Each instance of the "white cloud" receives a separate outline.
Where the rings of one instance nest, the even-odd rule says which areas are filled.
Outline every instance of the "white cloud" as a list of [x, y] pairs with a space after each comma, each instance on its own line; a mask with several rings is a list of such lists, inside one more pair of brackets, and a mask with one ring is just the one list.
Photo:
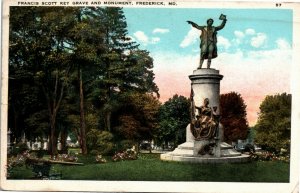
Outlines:
[[282, 38], [278, 39], [277, 38], [276, 43], [278, 48], [283, 50], [290, 49], [291, 49], [291, 45], [284, 39], [280, 39]]
[[226, 49], [228, 49], [231, 45], [228, 39], [227, 39], [222, 36], [218, 36], [218, 46], [222, 46]]
[[234, 35], [239, 39], [241, 39], [245, 37], [245, 34], [243, 32], [239, 31], [234, 31]]
[[154, 34], [157, 33], [161, 33], [162, 34], [170, 32], [170, 30], [168, 29], [159, 28], [155, 28], [152, 33]]
[[248, 35], [255, 35], [255, 33], [256, 33], [254, 29], [250, 28], [248, 28], [247, 30], [246, 28], [245, 34]]
[[251, 45], [256, 48], [258, 48], [262, 46], [266, 43], [267, 38], [266, 34], [262, 33], [257, 33], [256, 36], [251, 38]]
[[134, 33], [134, 35], [139, 42], [146, 44], [148, 44], [149, 40], [148, 36], [142, 31], [138, 31]]
[[155, 44], [159, 42], [160, 40], [160, 38], [158, 37], [152, 37], [151, 40], [150, 44], [151, 42], [151, 44]]
[[197, 40], [198, 37], [199, 39], [199, 30], [195, 29], [196, 28], [191, 27], [190, 31], [187, 34], [182, 41], [180, 45], [180, 47], [184, 48], [189, 46], [190, 45], [194, 44]]
[[234, 31], [234, 34], [236, 38], [232, 40], [234, 44], [238, 45], [241, 44], [245, 36], [245, 34], [241, 31]]
[[149, 44], [155, 44], [159, 42], [160, 40], [160, 38], [158, 37], [149, 37], [142, 31], [138, 31], [133, 34], [137, 40], [138, 41], [144, 45], [145, 46], [147, 46]]

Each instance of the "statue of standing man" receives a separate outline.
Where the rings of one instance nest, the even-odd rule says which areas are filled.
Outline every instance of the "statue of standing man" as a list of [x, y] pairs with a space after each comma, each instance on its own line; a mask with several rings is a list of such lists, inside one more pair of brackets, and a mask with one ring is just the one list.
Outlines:
[[211, 63], [211, 59], [216, 58], [217, 56], [217, 31], [223, 29], [226, 23], [227, 19], [226, 20], [226, 15], [221, 14], [219, 18], [222, 22], [221, 25], [216, 27], [212, 26], [213, 22], [214, 22], [213, 19], [208, 19], [207, 22], [207, 26], [200, 26], [195, 23], [191, 21], [186, 21], [190, 24], [195, 28], [196, 28], [202, 31], [200, 38], [201, 41], [200, 46], [201, 51], [200, 56], [200, 61], [198, 69], [201, 69], [205, 58], [206, 60], [207, 58], [207, 68], [210, 68]]

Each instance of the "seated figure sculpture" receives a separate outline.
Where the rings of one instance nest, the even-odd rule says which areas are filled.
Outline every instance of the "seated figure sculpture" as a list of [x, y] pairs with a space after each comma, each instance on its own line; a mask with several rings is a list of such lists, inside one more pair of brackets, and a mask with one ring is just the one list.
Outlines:
[[203, 106], [198, 107], [196, 106], [194, 107], [198, 110], [198, 114], [196, 120], [193, 120], [192, 123], [193, 127], [192, 128], [192, 132], [195, 138], [195, 140], [209, 139], [213, 139], [213, 138], [217, 139], [217, 133], [219, 122], [219, 116], [216, 111], [217, 111], [217, 107], [212, 108], [208, 106], [209, 104], [209, 100], [207, 97], [204, 101]]

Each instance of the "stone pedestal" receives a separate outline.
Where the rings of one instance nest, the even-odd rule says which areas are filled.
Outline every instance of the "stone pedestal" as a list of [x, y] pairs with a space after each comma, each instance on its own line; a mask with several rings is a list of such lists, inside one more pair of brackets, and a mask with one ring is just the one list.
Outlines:
[[[243, 155], [235, 150], [233, 147], [223, 141], [223, 128], [221, 124], [219, 124], [218, 133], [218, 140], [213, 139], [196, 141], [191, 131], [190, 124], [186, 128], [186, 142], [180, 145], [173, 151], [165, 154], [161, 154], [161, 160], [178, 161], [188, 162], [203, 163], [213, 163], [236, 162], [244, 162], [248, 161], [249, 156]], [[221, 82], [223, 76], [219, 74], [219, 71], [214, 69], [198, 69], [193, 71], [193, 74], [189, 76], [191, 82], [191, 86], [194, 92], [194, 101], [196, 106], [202, 106], [205, 98], [209, 98], [209, 107], [217, 107], [217, 113], [219, 113], [220, 80]], [[212, 152], [209, 154], [204, 154], [199, 153], [203, 147], [210, 144], [215, 144], [212, 148]]]
[[219, 106], [220, 86], [220, 81], [222, 80], [223, 76], [224, 75], [220, 75], [218, 70], [212, 69], [198, 69], [193, 71], [193, 74], [189, 76], [189, 77], [191, 81], [191, 86], [194, 92], [194, 101], [196, 106], [200, 106], [203, 105], [203, 102], [205, 98], [209, 98], [209, 106], [214, 107], [214, 106], [218, 107], [217, 112], [218, 114], [219, 112]]

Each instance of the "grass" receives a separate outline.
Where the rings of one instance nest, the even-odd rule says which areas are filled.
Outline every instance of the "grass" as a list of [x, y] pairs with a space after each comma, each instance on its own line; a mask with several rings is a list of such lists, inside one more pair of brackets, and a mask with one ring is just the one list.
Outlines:
[[68, 154], [75, 154], [80, 153], [81, 149], [79, 148], [68, 148]]
[[[62, 173], [62, 180], [104, 180], [149, 181], [202, 181], [225, 182], [289, 182], [289, 164], [284, 162], [276, 161], [268, 161], [264, 162], [258, 161], [246, 163], [236, 164], [195, 164], [176, 162], [166, 162], [159, 160], [159, 154], [141, 154], [138, 160], [115, 162], [110, 161], [109, 159], [107, 163], [101, 164], [95, 163], [95, 160], [93, 156], [80, 156], [78, 161], [85, 164], [82, 166], [69, 166], [56, 164], [52, 166], [51, 171], [53, 173]], [[25, 171], [24, 167], [20, 169], [24, 172], [14, 172], [15, 175], [11, 177], [19, 179], [30, 178], [30, 176], [23, 175]]]

